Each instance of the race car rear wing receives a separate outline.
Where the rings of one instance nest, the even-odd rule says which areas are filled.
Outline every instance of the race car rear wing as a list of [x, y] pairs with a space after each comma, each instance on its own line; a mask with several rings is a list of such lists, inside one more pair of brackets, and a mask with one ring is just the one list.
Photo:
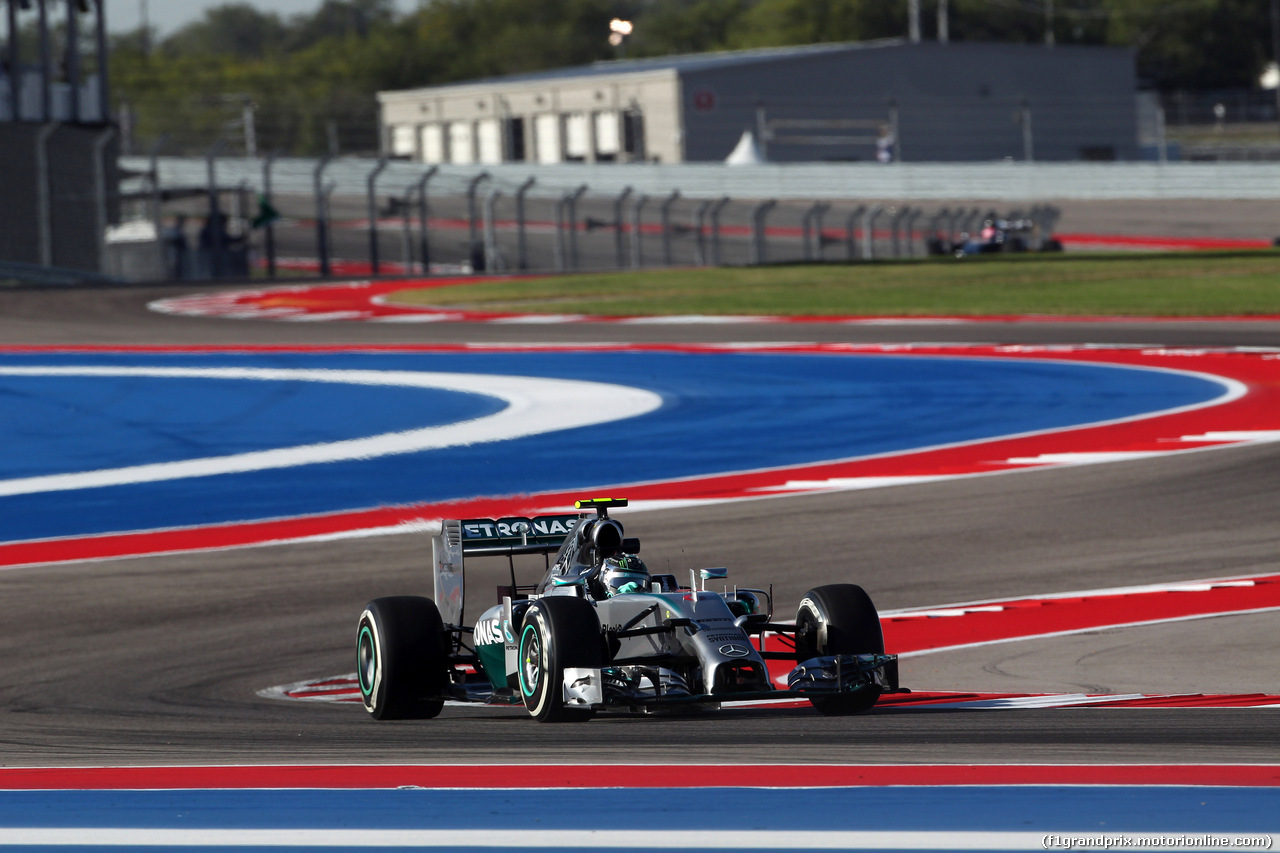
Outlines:
[[464, 561], [467, 556], [505, 556], [509, 558], [524, 554], [551, 554], [558, 550], [582, 519], [578, 514], [536, 516], [535, 518], [508, 517], [496, 519], [443, 520], [441, 533], [433, 538], [433, 560], [434, 596], [443, 621], [447, 625], [460, 626], [464, 608]]

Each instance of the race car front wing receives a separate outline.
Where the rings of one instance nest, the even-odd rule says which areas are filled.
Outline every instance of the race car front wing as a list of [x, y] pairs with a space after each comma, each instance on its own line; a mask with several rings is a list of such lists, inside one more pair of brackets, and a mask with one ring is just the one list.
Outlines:
[[606, 667], [602, 669], [568, 668], [564, 670], [563, 695], [566, 705], [598, 708], [625, 706], [636, 707], [815, 697], [825, 695], [862, 693], [873, 689], [881, 694], [903, 692], [898, 685], [898, 660], [896, 655], [875, 654], [819, 656], [800, 663], [789, 673], [787, 689], [699, 693], [690, 693], [681, 683], [673, 683], [666, 670], [656, 666], [647, 678], [639, 679], [617, 667]]

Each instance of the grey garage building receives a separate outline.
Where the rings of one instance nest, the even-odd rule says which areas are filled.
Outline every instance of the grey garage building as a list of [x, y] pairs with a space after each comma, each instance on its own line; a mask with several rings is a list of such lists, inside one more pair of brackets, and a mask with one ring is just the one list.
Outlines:
[[898, 40], [820, 45], [601, 62], [586, 66], [379, 94], [385, 153], [426, 163], [703, 162], [724, 161], [749, 129], [768, 161], [785, 162], [897, 159], [905, 161], [1078, 160], [1127, 160], [1137, 158], [1135, 52], [1125, 48], [957, 43], [912, 43]]

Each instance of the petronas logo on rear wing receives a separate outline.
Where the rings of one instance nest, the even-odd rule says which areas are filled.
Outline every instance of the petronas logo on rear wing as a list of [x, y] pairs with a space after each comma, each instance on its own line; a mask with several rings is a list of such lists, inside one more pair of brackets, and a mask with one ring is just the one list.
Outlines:
[[465, 519], [460, 522], [463, 552], [479, 548], [525, 545], [559, 545], [574, 529], [581, 519], [575, 514], [539, 516], [533, 518], [515, 517], [506, 517], [498, 519]]

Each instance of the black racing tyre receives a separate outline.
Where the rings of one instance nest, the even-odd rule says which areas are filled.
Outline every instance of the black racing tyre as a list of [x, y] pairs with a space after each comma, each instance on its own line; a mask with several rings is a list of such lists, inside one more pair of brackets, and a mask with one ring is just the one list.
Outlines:
[[525, 613], [519, 642], [517, 663], [519, 684], [524, 703], [531, 716], [543, 722], [575, 721], [589, 719], [595, 712], [588, 708], [566, 707], [563, 697], [563, 673], [566, 668], [602, 668], [603, 660], [600, 623], [594, 607], [586, 599], [564, 596], [547, 596], [533, 602]]
[[418, 596], [395, 596], [376, 599], [368, 603], [359, 620], [357, 644], [357, 674], [365, 709], [377, 720], [432, 718], [440, 714], [444, 703], [441, 697], [448, 680], [448, 661], [442, 620], [434, 601]]
[[[859, 586], [851, 584], [832, 584], [809, 590], [801, 600], [796, 617], [796, 647], [799, 660], [826, 655], [884, 653], [884, 643], [878, 613], [867, 593]], [[879, 690], [869, 689], [850, 695], [811, 697], [810, 703], [823, 714], [840, 715], [859, 713], [872, 707], [879, 698]]]

